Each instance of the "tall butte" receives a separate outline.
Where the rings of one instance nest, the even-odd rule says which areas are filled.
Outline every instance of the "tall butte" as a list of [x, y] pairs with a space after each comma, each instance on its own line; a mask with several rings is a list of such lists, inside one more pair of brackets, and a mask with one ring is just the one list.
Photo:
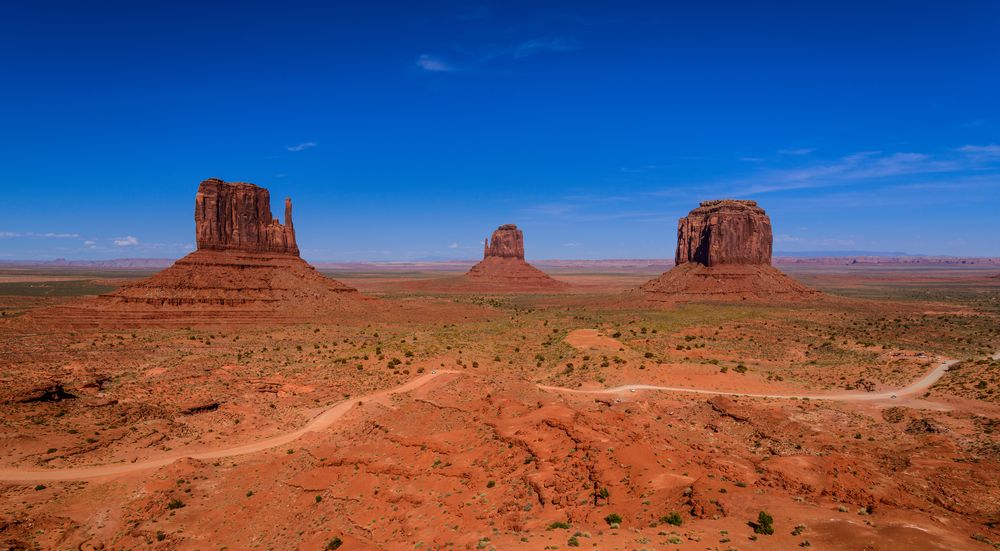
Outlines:
[[800, 299], [817, 293], [786, 275], [771, 265], [772, 247], [772, 233], [770, 217], [755, 201], [726, 199], [705, 201], [678, 222], [677, 243], [674, 268], [641, 286], [640, 290], [653, 300], [663, 301]]
[[92, 304], [50, 309], [48, 316], [66, 315], [82, 323], [201, 323], [236, 322], [253, 323], [293, 320], [331, 311], [359, 310], [362, 297], [356, 290], [321, 274], [300, 258], [292, 218], [292, 200], [285, 199], [284, 225], [271, 216], [269, 190], [249, 183], [230, 183], [212, 178], [201, 182], [196, 195], [194, 216], [197, 250], [175, 262], [172, 266], [146, 279], [126, 284], [115, 291], [101, 296]]
[[512, 291], [547, 291], [565, 289], [569, 284], [554, 279], [525, 261], [523, 232], [513, 224], [506, 224], [497, 228], [490, 238], [485, 239], [483, 259], [469, 270], [462, 278], [471, 287], [483, 290]]

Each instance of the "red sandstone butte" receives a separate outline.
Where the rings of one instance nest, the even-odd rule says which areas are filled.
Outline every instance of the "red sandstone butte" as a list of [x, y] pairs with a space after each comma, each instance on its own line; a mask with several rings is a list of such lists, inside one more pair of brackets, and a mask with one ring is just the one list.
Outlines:
[[676, 265], [692, 262], [708, 266], [731, 264], [746, 265], [770, 265], [772, 253], [772, 234], [770, 218], [753, 200], [715, 200], [701, 202], [700, 206], [678, 221], [678, 238], [675, 259]]
[[504, 224], [494, 231], [491, 238], [487, 238], [484, 242], [484, 259], [489, 257], [512, 258], [524, 260], [524, 239], [522, 230], [518, 229], [516, 225], [512, 224]]
[[730, 300], [766, 300], [778, 298], [796, 299], [815, 295], [815, 292], [771, 266], [772, 246], [771, 220], [766, 213], [755, 201], [726, 199], [705, 201], [678, 222], [677, 243], [674, 268], [641, 286], [639, 290], [655, 301]]
[[271, 217], [269, 190], [249, 183], [228, 183], [215, 178], [200, 183], [195, 202], [195, 222], [197, 250], [178, 260], [171, 266], [146, 279], [129, 283], [95, 300], [39, 311], [36, 317], [80, 325], [191, 324], [282, 322], [307, 319], [328, 313], [339, 315], [369, 311], [372, 305], [361, 305], [361, 296], [355, 289], [319, 273], [299, 256], [293, 225], [290, 199], [286, 199], [284, 225]]
[[565, 283], [557, 281], [528, 263], [524, 259], [524, 233], [513, 224], [503, 224], [484, 242], [484, 258], [470, 269], [463, 277], [469, 286], [483, 290], [492, 290], [504, 292], [561, 290], [569, 285]]
[[195, 211], [197, 249], [229, 250], [299, 254], [292, 219], [292, 206], [290, 197], [285, 199], [284, 225], [271, 215], [269, 190], [249, 183], [228, 183], [215, 178], [202, 181], [196, 194]]

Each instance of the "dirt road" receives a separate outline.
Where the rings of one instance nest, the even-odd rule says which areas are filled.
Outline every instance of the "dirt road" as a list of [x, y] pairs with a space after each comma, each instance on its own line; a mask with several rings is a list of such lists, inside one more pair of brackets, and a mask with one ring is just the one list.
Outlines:
[[160, 458], [130, 463], [119, 463], [99, 466], [45, 470], [0, 469], [0, 480], [11, 481], [43, 481], [89, 479], [119, 475], [165, 466], [181, 458], [191, 458], [201, 460], [217, 459], [262, 451], [285, 445], [297, 439], [308, 432], [321, 431], [331, 426], [355, 406], [361, 403], [387, 397], [393, 394], [405, 393], [420, 387], [440, 376], [458, 372], [441, 370], [418, 377], [398, 387], [364, 396], [343, 401], [320, 413], [302, 428], [265, 439], [241, 445], [194, 452], [173, 453]]
[[[203, 460], [229, 457], [262, 451], [285, 445], [307, 433], [324, 430], [334, 424], [357, 404], [411, 391], [422, 386], [443, 375], [461, 373], [457, 371], [439, 370], [418, 377], [398, 387], [341, 402], [322, 412], [300, 429], [258, 441], [236, 446], [201, 451], [169, 454], [160, 458], [130, 463], [119, 463], [102, 466], [41, 470], [0, 469], [0, 481], [33, 481], [74, 480], [117, 476], [160, 467], [186, 457]], [[851, 401], [872, 401], [889, 400], [916, 395], [925, 391], [942, 377], [957, 360], [943, 360], [925, 376], [905, 387], [897, 390], [873, 393], [837, 393], [802, 395], [741, 393], [704, 389], [633, 384], [604, 389], [585, 390], [539, 385], [540, 389], [562, 393], [585, 394], [613, 394], [643, 390], [769, 398]], [[1000, 352], [992, 357], [1000, 359]]]
[[715, 395], [722, 395], [769, 398], [850, 401], [873, 401], [890, 400], [915, 395], [925, 391], [941, 378], [957, 360], [943, 360], [924, 377], [903, 388], [894, 391], [851, 393], [835, 393], [800, 395], [746, 393], [682, 387], [659, 386], [639, 384], [625, 385], [604, 389], [585, 390], [539, 385], [540, 389], [566, 393], [593, 394], [613, 394], [643, 390], [661, 391]]

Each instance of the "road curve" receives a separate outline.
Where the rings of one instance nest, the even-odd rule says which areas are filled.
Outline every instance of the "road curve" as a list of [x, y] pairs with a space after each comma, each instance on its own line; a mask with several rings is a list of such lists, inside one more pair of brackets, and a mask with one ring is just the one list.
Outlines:
[[[451, 370], [438, 370], [418, 377], [400, 386], [361, 397], [345, 400], [320, 413], [302, 428], [265, 439], [241, 445], [200, 452], [178, 452], [158, 458], [132, 463], [118, 463], [100, 466], [41, 470], [0, 469], [0, 481], [16, 481], [25, 482], [88, 479], [122, 475], [165, 466], [183, 458], [203, 460], [229, 457], [262, 451], [288, 444], [309, 432], [321, 431], [331, 426], [359, 403], [411, 391], [428, 383], [439, 376], [463, 372]], [[837, 393], [808, 395], [762, 394], [736, 392], [691, 388], [633, 384], [604, 389], [585, 390], [541, 385], [536, 385], [539, 389], [563, 393], [584, 394], [611, 394], [642, 390], [768, 398], [850, 401], [876, 401], [915, 395], [925, 391], [942, 377], [957, 360], [941, 360], [938, 365], [922, 378], [901, 389], [875, 393]], [[1000, 353], [996, 353], [992, 359], [1000, 359]]]
[[959, 360], [941, 360], [938, 365], [922, 378], [898, 390], [879, 392], [849, 393], [834, 393], [803, 395], [750, 393], [681, 387], [662, 386], [639, 384], [625, 385], [603, 389], [572, 389], [542, 385], [537, 385], [540, 389], [566, 393], [591, 394], [613, 394], [632, 391], [645, 390], [690, 393], [710, 395], [722, 395], [767, 398], [849, 401], [878, 401], [914, 395], [925, 391], [941, 378], [952, 365], [956, 364]]
[[290, 443], [309, 432], [321, 431], [331, 426], [359, 403], [411, 391], [428, 383], [439, 376], [459, 372], [448, 370], [439, 370], [418, 377], [400, 386], [361, 397], [345, 400], [320, 413], [300, 429], [261, 440], [241, 445], [200, 452], [180, 452], [166, 455], [160, 458], [128, 463], [119, 463], [98, 466], [44, 470], [0, 469], [0, 481], [39, 481], [76, 480], [121, 475], [164, 466], [184, 457], [201, 460], [224, 458], [267, 450]]

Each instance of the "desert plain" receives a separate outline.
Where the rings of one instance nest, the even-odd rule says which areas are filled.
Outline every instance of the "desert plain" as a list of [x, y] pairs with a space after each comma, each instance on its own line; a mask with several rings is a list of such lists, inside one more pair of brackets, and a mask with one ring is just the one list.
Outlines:
[[[1000, 280], [996, 263], [937, 264], [776, 259], [776, 266], [819, 293], [808, 300], [683, 302], [668, 304], [643, 300], [634, 290], [670, 267], [671, 261], [535, 263], [566, 286], [551, 292], [485, 292], [411, 283], [455, 280], [469, 266], [399, 265], [319, 266], [319, 272], [359, 291], [363, 307], [316, 311], [286, 320], [123, 319], [109, 325], [78, 316], [43, 315], [153, 274], [148, 268], [6, 266], [0, 274], [0, 440], [0, 542], [9, 549], [564, 549], [572, 547], [609, 549], [988, 549], [1000, 543], [1000, 387]], [[761, 527], [762, 511], [774, 533]]]

